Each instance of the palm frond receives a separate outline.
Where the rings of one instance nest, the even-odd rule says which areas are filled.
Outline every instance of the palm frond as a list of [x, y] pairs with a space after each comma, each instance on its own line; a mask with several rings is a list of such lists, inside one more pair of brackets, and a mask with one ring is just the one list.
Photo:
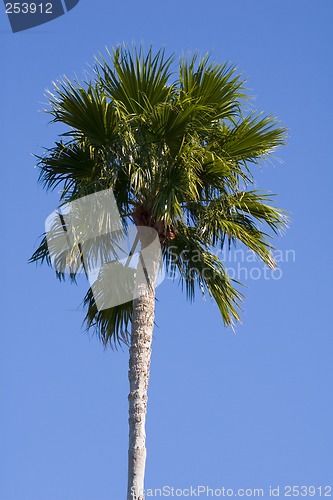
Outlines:
[[207, 206], [197, 210], [197, 227], [208, 240], [209, 244], [214, 246], [218, 244], [223, 247], [225, 240], [242, 243], [257, 254], [268, 266], [274, 268], [275, 264], [272, 255], [272, 246], [269, 242], [270, 236], [258, 227], [258, 223], [265, 223], [276, 233], [284, 228], [287, 221], [287, 216], [281, 210], [262, 202], [269, 201], [268, 195], [263, 194], [255, 191], [249, 191], [228, 195], [224, 195], [211, 201]]
[[240, 114], [241, 102], [246, 97], [243, 86], [244, 82], [239, 74], [235, 76], [236, 68], [227, 63], [223, 64], [217, 64], [213, 62], [209, 63], [209, 55], [204, 56], [197, 64], [198, 55], [196, 54], [190, 59], [182, 59], [180, 65], [180, 88], [185, 99], [189, 97], [197, 99], [201, 105], [210, 106], [211, 110], [210, 119], [216, 120], [227, 119], [231, 121]]
[[170, 68], [174, 56], [165, 59], [165, 53], [163, 49], [154, 54], [151, 46], [145, 56], [142, 46], [138, 49], [135, 48], [131, 51], [121, 46], [117, 46], [109, 55], [112, 62], [112, 68], [104, 58], [97, 60], [96, 71], [99, 77], [99, 83], [105, 94], [113, 101], [117, 103], [121, 103], [129, 114], [140, 115], [145, 108], [148, 101], [152, 107], [167, 100], [172, 89], [167, 83], [171, 75]]
[[286, 128], [278, 126], [277, 120], [271, 116], [264, 116], [260, 114], [253, 113], [248, 116], [243, 118], [233, 127], [228, 130], [224, 126], [221, 130], [220, 145], [223, 150], [225, 155], [239, 162], [248, 162], [257, 163], [265, 157], [273, 152], [276, 148], [285, 144], [286, 136]]
[[59, 83], [54, 83], [54, 91], [48, 93], [51, 109], [49, 113], [54, 116], [53, 122], [59, 122], [68, 125], [72, 130], [64, 134], [75, 136], [80, 133], [88, 139], [92, 145], [101, 145], [105, 146], [110, 145], [118, 139], [119, 132], [118, 128], [120, 120], [119, 115], [120, 111], [112, 103], [108, 102], [105, 95], [101, 92], [99, 88], [89, 83], [86, 89], [78, 82], [73, 83], [67, 79]]
[[177, 236], [164, 250], [164, 257], [167, 273], [172, 277], [179, 275], [179, 281], [182, 287], [186, 292], [187, 298], [191, 301], [195, 300], [196, 293], [200, 290], [203, 295], [206, 293], [214, 299], [218, 306], [224, 322], [226, 326], [233, 325], [235, 321], [239, 320], [239, 312], [242, 296], [235, 286], [239, 284], [234, 280], [230, 279], [222, 262], [208, 248], [203, 238], [201, 238], [196, 228], [181, 227], [177, 226]]
[[131, 320], [133, 305], [132, 301], [108, 309], [98, 310], [96, 304], [91, 288], [90, 287], [83, 301], [83, 305], [87, 312], [84, 320], [87, 330], [92, 330], [99, 338], [105, 347], [109, 345], [114, 348], [120, 347], [122, 343], [128, 344], [130, 332], [129, 327]]

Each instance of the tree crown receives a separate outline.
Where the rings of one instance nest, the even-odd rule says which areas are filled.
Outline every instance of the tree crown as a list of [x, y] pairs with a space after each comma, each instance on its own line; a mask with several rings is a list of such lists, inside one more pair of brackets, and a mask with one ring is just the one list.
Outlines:
[[[268, 266], [274, 267], [270, 237], [263, 229], [265, 225], [275, 234], [287, 224], [284, 212], [272, 206], [269, 194], [252, 190], [253, 180], [251, 168], [272, 154], [277, 147], [285, 143], [286, 131], [275, 118], [249, 109], [244, 81], [232, 65], [212, 63], [207, 55], [201, 59], [197, 56], [180, 58], [177, 74], [171, 70], [176, 61], [174, 56], [167, 58], [163, 49], [154, 54], [152, 49], [118, 47], [105, 58], [96, 59], [93, 79], [83, 84], [67, 79], [56, 83], [48, 96], [52, 120], [68, 127], [61, 138], [39, 158], [40, 183], [47, 189], [61, 188], [60, 203], [66, 203], [92, 193], [111, 188], [125, 225], [132, 224], [154, 227], [159, 235], [167, 272], [173, 276], [176, 270], [189, 299], [193, 300], [198, 289], [214, 298], [220, 310], [225, 324], [232, 325], [239, 317], [239, 307], [242, 296], [236, 287], [237, 283], [229, 278], [224, 265], [214, 253], [214, 248], [239, 242], [255, 252]], [[131, 320], [132, 303], [98, 311], [90, 288], [84, 300], [87, 311], [86, 326], [95, 328], [105, 345], [128, 340], [128, 326]], [[45, 236], [30, 260], [51, 263]], [[57, 273], [58, 279], [64, 279], [64, 273]]]

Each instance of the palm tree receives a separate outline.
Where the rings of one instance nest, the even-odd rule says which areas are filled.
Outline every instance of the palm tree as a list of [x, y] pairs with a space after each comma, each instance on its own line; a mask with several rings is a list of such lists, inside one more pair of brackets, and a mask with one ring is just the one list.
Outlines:
[[[238, 242], [254, 252], [271, 268], [275, 267], [269, 233], [264, 232], [265, 225], [271, 235], [280, 231], [286, 223], [284, 212], [272, 206], [269, 194], [250, 189], [253, 179], [250, 168], [257, 165], [285, 141], [286, 133], [275, 118], [251, 110], [244, 87], [244, 81], [230, 64], [218, 64], [210, 61], [210, 56], [180, 58], [177, 73], [173, 72], [175, 57], [166, 57], [164, 52], [121, 46], [108, 53], [111, 60], [100, 57], [96, 62], [92, 79], [84, 84], [66, 79], [55, 84], [48, 96], [53, 121], [64, 124], [67, 132], [39, 158], [40, 181], [47, 190], [61, 186], [60, 204], [71, 202], [87, 195], [112, 188], [124, 225], [134, 224], [138, 227], [152, 228], [158, 233], [167, 275], [177, 275], [191, 302], [199, 290], [215, 300], [225, 325], [233, 325], [239, 318], [239, 309], [242, 298], [235, 281], [229, 278], [224, 265], [213, 251]], [[122, 342], [129, 344], [129, 432], [128, 499], [142, 500], [146, 459], [145, 430], [148, 385], [155, 303], [155, 282], [158, 271], [157, 256], [150, 282], [134, 300], [104, 309], [98, 309], [91, 286], [84, 299], [86, 327], [96, 332], [104, 345], [115, 347]], [[45, 234], [30, 261], [52, 263]], [[57, 270], [58, 279], [65, 279], [66, 273]], [[75, 282], [76, 271], [71, 271], [69, 278]]]

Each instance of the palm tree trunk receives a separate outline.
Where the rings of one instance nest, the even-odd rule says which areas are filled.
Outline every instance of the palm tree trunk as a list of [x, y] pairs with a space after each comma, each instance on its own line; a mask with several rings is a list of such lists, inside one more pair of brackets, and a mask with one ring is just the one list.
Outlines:
[[155, 283], [158, 270], [158, 261], [155, 261], [153, 268], [153, 275], [150, 273], [149, 286], [145, 283], [139, 284], [140, 292], [140, 297], [133, 301], [129, 370], [130, 391], [129, 396], [129, 440], [128, 463], [128, 483], [127, 500], [144, 500], [144, 479], [146, 459], [146, 447], [145, 443], [146, 439], [145, 427], [147, 406], [147, 393], [150, 370], [151, 345], [154, 325], [155, 303]]

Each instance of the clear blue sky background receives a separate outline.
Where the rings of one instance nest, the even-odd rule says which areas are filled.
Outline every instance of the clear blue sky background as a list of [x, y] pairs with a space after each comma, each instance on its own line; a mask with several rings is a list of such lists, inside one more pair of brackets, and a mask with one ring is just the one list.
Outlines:
[[52, 269], [26, 264], [44, 227], [44, 220], [56, 206], [57, 194], [46, 195], [37, 184], [37, 173], [31, 153], [41, 153], [42, 147], [52, 145], [58, 130], [42, 112], [45, 88], [62, 75], [81, 75], [96, 53], [123, 41], [153, 43], [155, 49], [165, 45], [167, 52], [212, 51], [216, 61], [231, 60], [247, 77], [256, 107], [278, 116], [289, 129], [288, 145], [277, 153], [281, 161], [256, 170], [256, 187], [278, 193], [277, 203], [291, 212], [291, 225], [285, 236], [275, 241], [277, 248], [295, 251], [295, 261], [281, 262], [282, 279], [247, 279], [243, 316], [236, 334], [225, 328], [214, 304], [199, 297], [195, 305], [188, 304], [175, 284], [165, 283], [158, 289], [157, 324], [154, 336], [147, 428], [148, 453], [146, 487], [203, 485], [242, 488], [294, 485], [327, 485], [333, 483], [332, 326], [332, 89], [333, 3], [329, 0], [238, 0], [98, 1], [81, 0], [77, 7], [52, 23], [13, 35], [3, 6], [0, 11], [1, 69], [0, 89], [1, 109], [2, 299], [1, 332], [0, 500], [121, 500], [125, 498], [127, 469], [127, 351], [104, 351], [97, 339], [82, 332], [83, 313], [78, 307], [86, 288], [83, 283], [77, 288], [56, 282]]

